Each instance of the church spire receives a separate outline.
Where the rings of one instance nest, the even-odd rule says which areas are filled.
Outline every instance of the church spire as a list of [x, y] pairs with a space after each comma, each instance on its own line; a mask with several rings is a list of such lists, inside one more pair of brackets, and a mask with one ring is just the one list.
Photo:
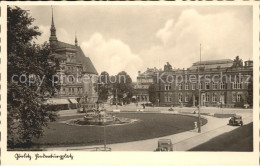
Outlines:
[[53, 12], [53, 8], [51, 8], [52, 10], [52, 21], [50, 30], [51, 34], [49, 39], [50, 43], [51, 46], [55, 45], [57, 41], [56, 33], [56, 29], [54, 23]]
[[75, 46], [78, 46], [77, 34], [75, 32]]
[[54, 22], [53, 15], [53, 7], [52, 9], [52, 26], [54, 26]]

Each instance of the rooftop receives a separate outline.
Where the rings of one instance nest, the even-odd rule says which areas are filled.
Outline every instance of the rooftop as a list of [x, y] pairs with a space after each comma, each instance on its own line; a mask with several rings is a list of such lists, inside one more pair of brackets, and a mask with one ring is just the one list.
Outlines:
[[98, 73], [95, 68], [92, 62], [89, 57], [86, 57], [84, 53], [80, 47], [81, 46], [77, 46], [70, 44], [59, 41], [57, 43], [58, 48], [68, 48], [75, 49], [77, 52], [76, 57], [76, 61], [80, 63], [82, 63], [83, 71], [90, 74], [98, 74]]

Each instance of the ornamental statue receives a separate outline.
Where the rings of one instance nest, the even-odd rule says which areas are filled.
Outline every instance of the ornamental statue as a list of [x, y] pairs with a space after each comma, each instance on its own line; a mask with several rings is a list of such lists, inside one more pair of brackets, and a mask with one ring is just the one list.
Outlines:
[[237, 55], [233, 62], [233, 66], [231, 67], [235, 68], [239, 67], [243, 67], [243, 63], [242, 59], [238, 58], [240, 57], [238, 56]]
[[168, 61], [165, 66], [164, 64], [164, 71], [171, 71], [172, 69], [172, 67]]

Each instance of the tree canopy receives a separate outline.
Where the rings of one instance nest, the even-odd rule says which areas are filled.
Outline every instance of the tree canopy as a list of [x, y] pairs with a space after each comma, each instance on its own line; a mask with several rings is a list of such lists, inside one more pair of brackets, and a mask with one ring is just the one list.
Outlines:
[[46, 42], [42, 45], [35, 44], [32, 40], [41, 34], [37, 26], [33, 26], [34, 18], [31, 17], [28, 12], [18, 7], [12, 7], [8, 6], [7, 11], [7, 56], [8, 60], [7, 69], [7, 78], [8, 84], [7, 99], [8, 137], [8, 147], [12, 148], [20, 146], [26, 146], [31, 145], [33, 138], [39, 138], [43, 133], [43, 128], [47, 126], [49, 121], [55, 120], [56, 116], [55, 112], [52, 110], [48, 110], [48, 105], [44, 104], [47, 99], [55, 94], [55, 93], [60, 87], [56, 84], [53, 85], [53, 78], [59, 65], [59, 62], [51, 54], [50, 46]]
[[116, 95], [116, 89], [117, 91], [117, 96], [119, 101], [126, 102], [130, 102], [133, 95], [133, 89], [132, 80], [130, 76], [124, 71], [120, 71], [115, 77], [116, 78], [116, 82], [111, 85], [113, 85], [113, 89], [112, 87], [114, 98]]
[[149, 99], [150, 102], [154, 104], [155, 104], [156, 100], [156, 88], [154, 84], [151, 84], [148, 89]]
[[104, 101], [106, 101], [108, 98], [109, 92], [111, 88], [111, 84], [109, 80], [111, 80], [108, 78], [110, 78], [109, 74], [105, 71], [103, 71], [100, 75], [100, 79], [98, 81], [98, 97], [99, 95], [98, 99]]

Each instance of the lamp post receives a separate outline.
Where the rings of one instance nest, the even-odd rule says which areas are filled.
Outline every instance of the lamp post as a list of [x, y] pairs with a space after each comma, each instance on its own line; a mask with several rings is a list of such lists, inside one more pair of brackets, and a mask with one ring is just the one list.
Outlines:
[[[106, 113], [104, 113], [103, 120], [103, 130], [104, 144], [104, 149], [106, 152], [106, 134], [105, 121], [105, 117]], [[98, 110], [99, 108], [99, 85], [103, 85], [104, 84], [102, 81], [101, 83], [97, 83], [97, 87], [98, 99], [97, 101], [98, 105]]]
[[104, 149], [106, 152], [106, 134], [105, 121], [105, 115], [104, 113], [103, 121], [103, 125], [104, 125], [103, 129], [103, 133], [104, 135], [103, 134], [104, 138]]
[[118, 98], [117, 93], [117, 88], [116, 91], [116, 97], [115, 95], [116, 101], [116, 109], [118, 109], [118, 106], [117, 101], [118, 103], [117, 98]]

